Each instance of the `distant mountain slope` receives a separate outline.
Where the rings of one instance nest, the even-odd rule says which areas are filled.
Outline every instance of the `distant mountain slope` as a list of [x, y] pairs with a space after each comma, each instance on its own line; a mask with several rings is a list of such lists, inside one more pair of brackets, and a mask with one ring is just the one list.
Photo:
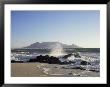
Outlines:
[[59, 42], [43, 42], [41, 43], [38, 42], [34, 43], [26, 47], [23, 48], [30, 48], [34, 49], [32, 48], [37, 49], [51, 49], [57, 46], [57, 47], [68, 48], [81, 48], [78, 46], [73, 44], [71, 45], [64, 44]]

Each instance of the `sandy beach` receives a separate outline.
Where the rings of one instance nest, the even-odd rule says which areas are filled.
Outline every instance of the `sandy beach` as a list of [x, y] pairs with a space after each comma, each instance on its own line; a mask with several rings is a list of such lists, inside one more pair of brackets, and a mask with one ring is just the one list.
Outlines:
[[68, 66], [66, 65], [50, 64], [46, 63], [40, 63], [34, 62], [36, 63], [11, 63], [11, 76], [14, 77], [53, 77], [51, 76], [55, 77], [53, 76], [57, 77], [55, 76], [60, 77], [80, 77], [78, 76], [82, 77], [80, 76], [85, 77], [98, 77], [100, 76], [100, 72], [95, 72], [83, 70], [77, 69], [64, 68]]

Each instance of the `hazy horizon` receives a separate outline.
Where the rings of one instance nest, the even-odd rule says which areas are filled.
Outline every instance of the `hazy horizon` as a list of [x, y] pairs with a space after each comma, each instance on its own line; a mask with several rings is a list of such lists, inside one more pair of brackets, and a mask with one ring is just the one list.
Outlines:
[[[80, 48], [84, 48], [86, 47], [82, 47], [78, 45], [73, 43], [74, 44], [69, 44], [61, 42], [55, 41], [53, 42], [56, 42], [68, 45], [75, 45], [79, 47]], [[31, 45], [30, 43], [29, 45], [21, 47], [18, 47], [12, 48], [10, 49], [22, 48], [26, 47]], [[36, 42], [32, 43], [33, 44], [38, 42]], [[42, 43], [44, 42], [40, 42], [38, 43]], [[97, 46], [96, 48], [98, 48]], [[87, 48], [88, 48], [88, 47], [87, 46]], [[94, 46], [94, 48], [95, 48], [95, 47]]]
[[78, 11], [72, 10], [74, 11], [12, 11], [11, 14], [11, 48], [19, 48], [23, 47], [28, 46], [33, 43], [38, 42], [59, 42], [70, 45], [73, 44], [77, 45], [84, 48], [100, 48], [100, 11], [96, 10], [84, 11], [85, 10]]

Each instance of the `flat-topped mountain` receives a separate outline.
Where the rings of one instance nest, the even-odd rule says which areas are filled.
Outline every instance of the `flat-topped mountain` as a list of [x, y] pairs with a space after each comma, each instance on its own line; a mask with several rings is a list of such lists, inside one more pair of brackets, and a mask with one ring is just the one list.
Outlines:
[[74, 44], [70, 45], [64, 44], [60, 42], [43, 42], [39, 43], [41, 42], [38, 42], [34, 43], [26, 47], [23, 48], [25, 48], [29, 49], [27, 48], [32, 49], [30, 48], [35, 49], [48, 49], [59, 48], [63, 47], [61, 48], [80, 48], [80, 47]]

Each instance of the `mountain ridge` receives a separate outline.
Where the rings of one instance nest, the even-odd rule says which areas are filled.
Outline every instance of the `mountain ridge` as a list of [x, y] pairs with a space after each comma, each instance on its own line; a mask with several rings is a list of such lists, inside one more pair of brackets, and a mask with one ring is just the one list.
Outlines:
[[74, 44], [70, 45], [61, 43], [62, 42], [36, 42], [34, 43], [29, 45], [29, 46], [24, 47], [22, 48], [32, 49], [30, 48], [34, 49], [32, 48], [37, 49], [51, 49], [56, 47], [59, 48], [59, 47], [66, 48], [82, 48]]

